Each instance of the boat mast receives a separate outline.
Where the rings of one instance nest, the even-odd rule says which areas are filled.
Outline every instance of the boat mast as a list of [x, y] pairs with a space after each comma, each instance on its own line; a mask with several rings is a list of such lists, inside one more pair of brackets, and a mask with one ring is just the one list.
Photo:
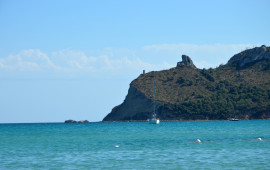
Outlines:
[[232, 116], [233, 114], [232, 118], [235, 118], [235, 107], [233, 103], [232, 104], [233, 112]]
[[156, 118], [156, 102], [155, 89], [155, 74], [154, 76], [154, 118]]

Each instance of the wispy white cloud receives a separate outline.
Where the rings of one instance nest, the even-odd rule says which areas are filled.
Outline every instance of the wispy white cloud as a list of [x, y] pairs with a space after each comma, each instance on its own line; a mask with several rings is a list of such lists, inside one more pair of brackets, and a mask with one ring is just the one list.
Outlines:
[[45, 53], [43, 53], [39, 50], [33, 49], [29, 49], [31, 50], [23, 50], [23, 51], [19, 53], [14, 55], [9, 55], [8, 57], [0, 59], [0, 68], [7, 70], [14, 71], [37, 71], [45, 69], [60, 69], [59, 67], [55, 65]]
[[62, 51], [53, 52], [51, 55], [52, 61], [57, 65], [62, 67], [63, 69], [68, 70], [75, 70], [79, 71], [80, 70], [89, 71], [93, 70], [93, 66], [92, 66], [96, 59], [95, 57], [87, 57], [85, 53], [80, 51], [64, 50], [60, 50]]
[[145, 69], [149, 71], [152, 70], [157, 70], [169, 68], [171, 66], [167, 63], [164, 63], [156, 65], [143, 61], [143, 60], [135, 55], [134, 51], [126, 49], [115, 49], [117, 50], [111, 49], [105, 49], [103, 53], [102, 50], [99, 55], [93, 56], [86, 55], [84, 52], [80, 51], [64, 50], [53, 52], [51, 54], [47, 54], [37, 49], [31, 49], [22, 51], [17, 54], [9, 55], [8, 57], [0, 59], [0, 69], [15, 74], [19, 72], [27, 74], [35, 72], [35, 74], [47, 72], [53, 72], [62, 75], [73, 75], [82, 74], [95, 75], [118, 74], [132, 74], [140, 72]]
[[166, 69], [171, 67], [172, 66], [165, 62], [161, 64], [157, 65], [145, 62], [139, 58], [138, 57], [134, 57], [130, 58], [126, 57], [126, 56], [116, 60], [112, 60], [107, 56], [102, 56], [103, 59], [107, 66], [102, 69], [115, 70], [140, 70], [142, 71], [144, 69], [151, 70], [155, 70]]
[[108, 48], [103, 51], [99, 52], [101, 55], [93, 56], [88, 56], [84, 53], [78, 51], [64, 50], [52, 53], [53, 62], [67, 69], [81, 70], [94, 72], [111, 71], [119, 71], [123, 70], [128, 71], [135, 70], [148, 69], [148, 70], [152, 69], [156, 69], [166, 67], [170, 64], [166, 63], [156, 65], [145, 62], [140, 58], [136, 56], [132, 50], [124, 49], [116, 49]]
[[235, 54], [240, 52], [248, 48], [254, 47], [259, 45], [251, 44], [208, 44], [204, 45], [190, 44], [157, 44], [155, 45], [148, 45], [143, 47], [142, 50], [149, 53], [153, 55], [160, 56], [165, 55], [178, 57], [182, 55], [183, 54], [189, 55], [197, 66], [197, 67], [202, 68], [216, 67], [217, 66], [221, 64], [225, 64], [229, 59], [231, 57]]
[[195, 64], [199, 68], [207, 68], [211, 67], [213, 68], [221, 64], [225, 64], [233, 55], [247, 48], [251, 48], [255, 46], [251, 44], [219, 44], [207, 45], [185, 44], [160, 44], [155, 45], [148, 45], [143, 47], [137, 51], [123, 48], [124, 49], [119, 49], [107, 48], [103, 50], [97, 50], [95, 53], [87, 54], [81, 51], [67, 50], [56, 51], [48, 54], [38, 49], [34, 49], [24, 50], [18, 53], [10, 55], [5, 58], [0, 58], [0, 72], [2, 69], [2, 76], [4, 71], [15, 75], [18, 73], [24, 73], [26, 74], [35, 72], [35, 74], [39, 74], [40, 71], [45, 74], [48, 72], [62, 76], [83, 74], [101, 76], [109, 74], [120, 75], [127, 75], [140, 73], [144, 70], [148, 71], [168, 69], [175, 66], [178, 61], [181, 61], [181, 55], [185, 54], [190, 56]]

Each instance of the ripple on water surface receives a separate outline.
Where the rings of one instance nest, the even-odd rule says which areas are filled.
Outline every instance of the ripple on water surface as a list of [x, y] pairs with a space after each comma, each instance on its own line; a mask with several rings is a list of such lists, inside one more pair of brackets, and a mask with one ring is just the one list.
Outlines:
[[[0, 164], [2, 169], [17, 169], [28, 168], [32, 169], [61, 168], [86, 168], [104, 169], [108, 168], [121, 169], [159, 169], [163, 168], [170, 169], [199, 169], [203, 168], [212, 169], [229, 169], [246, 168], [254, 169], [258, 168], [267, 169], [270, 164], [270, 120], [262, 121], [241, 121], [237, 122], [221, 121], [162, 122], [158, 125], [151, 125], [146, 122], [104, 123], [72, 124], [0, 124]], [[203, 143], [195, 143], [196, 139], [200, 139]], [[264, 141], [257, 141], [257, 137], [261, 137]]]

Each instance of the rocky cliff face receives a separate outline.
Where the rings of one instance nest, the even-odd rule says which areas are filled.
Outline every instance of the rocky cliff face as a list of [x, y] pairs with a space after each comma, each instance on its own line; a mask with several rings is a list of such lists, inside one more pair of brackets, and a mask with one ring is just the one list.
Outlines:
[[233, 63], [237, 65], [238, 69], [241, 69], [249, 66], [256, 63], [256, 62], [261, 61], [270, 61], [270, 47], [265, 47], [267, 46], [263, 45], [260, 47], [256, 47], [252, 49], [246, 50], [240, 53], [235, 55], [230, 59], [228, 63]]
[[137, 89], [131, 85], [129, 89], [128, 94], [122, 104], [115, 107], [112, 110], [103, 120], [104, 121], [115, 121], [124, 120], [145, 120], [149, 118], [152, 114], [153, 108], [153, 103], [150, 99], [146, 98], [146, 96]]
[[[111, 112], [102, 121], [119, 121], [140, 120], [146, 120], [151, 118], [154, 109], [153, 92], [153, 87], [154, 75], [156, 76], [160, 73], [156, 72], [152, 72], [150, 73], [141, 75], [135, 80], [131, 84], [128, 93], [123, 103], [113, 108]], [[182, 55], [182, 62], [178, 62], [176, 68], [172, 68], [179, 70], [177, 67], [181, 68], [183, 66], [192, 69], [196, 68], [191, 59], [187, 55]], [[160, 88], [159, 81], [156, 81], [158, 87], [157, 92], [166, 93], [168, 98], [169, 95], [173, 95], [165, 88]], [[170, 113], [166, 112], [166, 109], [162, 109], [159, 114], [159, 118], [166, 119]], [[157, 94], [157, 103], [162, 103], [161, 95]], [[137, 84], [141, 82], [144, 84]]]
[[176, 67], [171, 69], [143, 74], [131, 82], [128, 93], [123, 103], [113, 108], [111, 112], [102, 121], [121, 121], [146, 120], [150, 118], [153, 112], [153, 82], [155, 76], [156, 88], [156, 93], [158, 116], [161, 120], [222, 120], [227, 119], [235, 113], [239, 119], [266, 119], [270, 118], [270, 64], [269, 55], [270, 47], [262, 46], [247, 50], [233, 56], [226, 65], [223, 65], [215, 69], [197, 69], [190, 58], [184, 54], [182, 57], [182, 62], [178, 62]]

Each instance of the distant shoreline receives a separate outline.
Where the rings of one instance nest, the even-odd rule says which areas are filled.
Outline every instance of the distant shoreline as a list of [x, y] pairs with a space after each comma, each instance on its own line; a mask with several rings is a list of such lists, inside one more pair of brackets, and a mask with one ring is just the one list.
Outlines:
[[[228, 119], [226, 120], [159, 120], [162, 122], [175, 122], [190, 121], [229, 121]], [[104, 123], [109, 122], [109, 123], [112, 122], [148, 122], [148, 120], [128, 120], [124, 121], [100, 121], [101, 123], [104, 122]], [[254, 120], [270, 120], [270, 119], [239, 119], [239, 121], [243, 121]]]
[[[146, 120], [131, 120], [127, 121], [99, 121], [84, 123], [73, 123], [57, 122], [28, 122], [24, 123], [20, 122], [21, 123], [0, 123], [0, 125], [9, 124], [81, 124], [98, 123], [113, 123], [130, 122], [149, 122]], [[228, 120], [159, 120], [162, 122], [184, 122], [191, 121], [189, 122], [200, 121], [230, 121]], [[259, 120], [270, 120], [270, 119], [242, 119], [240, 120], [239, 121]]]

